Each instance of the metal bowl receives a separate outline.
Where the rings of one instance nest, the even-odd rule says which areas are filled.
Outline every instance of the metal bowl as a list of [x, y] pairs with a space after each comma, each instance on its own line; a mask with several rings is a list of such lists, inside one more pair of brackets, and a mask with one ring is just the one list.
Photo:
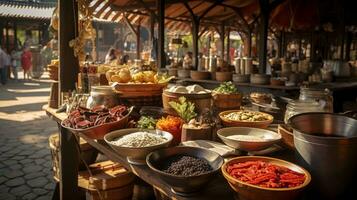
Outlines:
[[[299, 166], [289, 162], [282, 160], [274, 158], [257, 156], [244, 156], [240, 157], [237, 157], [230, 160], [223, 165], [221, 169], [223, 175], [227, 180], [232, 189], [237, 192], [239, 199], [252, 200], [257, 200], [270, 199], [279, 200], [296, 199], [310, 182], [311, 180], [311, 176], [308, 171]], [[254, 185], [241, 181], [231, 176], [227, 171], [227, 167], [231, 164], [236, 163], [245, 162], [248, 161], [262, 161], [281, 166], [285, 167], [297, 172], [305, 174], [305, 179], [304, 183], [296, 187], [290, 188], [267, 188]]]
[[[218, 154], [212, 151], [206, 149], [194, 147], [173, 147], [159, 150], [151, 153], [147, 156], [146, 160], [147, 164], [155, 173], [159, 177], [167, 183], [172, 187], [172, 191], [177, 194], [183, 196], [190, 196], [197, 193], [198, 191], [216, 175], [223, 163], [223, 158]], [[201, 158], [207, 160], [213, 170], [209, 172], [200, 175], [192, 176], [179, 176], [166, 173], [160, 170], [160, 166], [161, 161], [176, 155], [186, 155]]]
[[[337, 199], [346, 199], [344, 195], [357, 196], [355, 188], [357, 184], [354, 181], [357, 174], [356, 170], [357, 166], [357, 120], [342, 115], [327, 113], [306, 113], [293, 116], [288, 120], [293, 130], [294, 140], [294, 144], [302, 165], [311, 172], [314, 179], [313, 185], [315, 190], [322, 198]], [[347, 194], [349, 190], [354, 194]]]
[[[265, 149], [280, 141], [281, 139], [281, 135], [275, 132], [270, 130], [257, 128], [243, 127], [231, 127], [227, 128], [218, 129], [217, 134], [222, 141], [227, 145], [233, 148], [246, 151], [256, 151], [260, 150]], [[228, 138], [226, 137], [231, 136], [233, 135], [245, 135], [256, 136], [264, 139], [264, 141], [253, 141], [241, 140]]]
[[[153, 151], [159, 149], [164, 148], [169, 146], [173, 138], [172, 134], [168, 132], [159, 130], [150, 130], [134, 128], [129, 128], [131, 129], [125, 129], [114, 131], [109, 133], [104, 136], [104, 139], [108, 145], [112, 148], [119, 154], [127, 157], [127, 161], [131, 164], [140, 165], [144, 165], [146, 164], [145, 159], [148, 154]], [[132, 133], [139, 132], [139, 131], [143, 131], [158, 134], [160, 134], [167, 139], [167, 141], [161, 144], [156, 145], [147, 147], [139, 147], [135, 148], [133, 147], [123, 147], [112, 144], [111, 142], [115, 139]]]

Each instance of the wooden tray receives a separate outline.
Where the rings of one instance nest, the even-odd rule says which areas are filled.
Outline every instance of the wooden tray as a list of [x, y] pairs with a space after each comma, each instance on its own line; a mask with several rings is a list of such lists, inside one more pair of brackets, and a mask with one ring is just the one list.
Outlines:
[[278, 133], [281, 134], [282, 138], [283, 145], [291, 149], [295, 149], [293, 135], [293, 131], [288, 125], [284, 124], [279, 124], [278, 129]]
[[152, 91], [159, 91], [163, 92], [162, 91], [165, 87], [166, 89], [167, 83], [160, 83], [156, 84], [146, 83], [116, 83], [114, 87], [115, 89], [116, 90], [120, 92], [144, 92], [148, 93]]

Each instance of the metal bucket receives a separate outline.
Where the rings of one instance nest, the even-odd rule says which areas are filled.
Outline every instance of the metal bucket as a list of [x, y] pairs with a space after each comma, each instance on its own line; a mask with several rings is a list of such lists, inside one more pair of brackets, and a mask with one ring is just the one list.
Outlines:
[[313, 191], [317, 192], [319, 197], [325, 197], [322, 199], [344, 199], [357, 195], [357, 191], [352, 188], [356, 185], [352, 180], [356, 177], [357, 167], [357, 120], [342, 115], [327, 113], [304, 113], [292, 117], [289, 121], [293, 129], [294, 139], [294, 143], [300, 160], [305, 167], [309, 170], [312, 175]]

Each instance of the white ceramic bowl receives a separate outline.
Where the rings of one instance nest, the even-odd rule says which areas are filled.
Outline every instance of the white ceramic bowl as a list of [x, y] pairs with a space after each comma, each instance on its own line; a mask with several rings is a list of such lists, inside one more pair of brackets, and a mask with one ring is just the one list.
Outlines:
[[[265, 129], [246, 127], [229, 127], [227, 128], [223, 128], [218, 130], [217, 134], [222, 141], [227, 145], [233, 148], [246, 151], [258, 151], [269, 147], [281, 140], [281, 135], [273, 131]], [[259, 140], [253, 141], [252, 139], [257, 136]], [[234, 139], [230, 137], [238, 135], [238, 137]], [[244, 135], [243, 137], [241, 136], [239, 138], [239, 135]]]

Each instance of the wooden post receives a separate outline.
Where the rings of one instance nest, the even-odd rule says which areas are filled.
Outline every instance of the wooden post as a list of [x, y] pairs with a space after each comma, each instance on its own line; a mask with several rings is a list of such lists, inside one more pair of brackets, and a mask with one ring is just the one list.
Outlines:
[[220, 27], [220, 32], [221, 48], [221, 57], [223, 61], [224, 59], [224, 54], [225, 50], [224, 46], [225, 32], [225, 26], [223, 22], [222, 23]]
[[[75, 0], [58, 0], [59, 12], [59, 54], [60, 62], [59, 79], [59, 83], [60, 92], [68, 92], [74, 90], [77, 80], [79, 70], [79, 66], [78, 59], [74, 55], [74, 50], [69, 45], [70, 41], [75, 38], [77, 29], [78, 19], [78, 15], [77, 4]], [[68, 198], [72, 198], [69, 194]]]
[[16, 48], [18, 48], [17, 42], [18, 44], [17, 31], [17, 25], [16, 21], [13, 21], [14, 36], [14, 43], [15, 47], [14, 45], [15, 49], [20, 50]]
[[198, 69], [198, 43], [199, 35], [198, 37], [199, 27], [199, 20], [197, 16], [193, 16], [192, 25], [192, 31], [193, 49], [193, 65], [194, 69]]
[[4, 23], [0, 22], [0, 47], [2, 47], [3, 43], [3, 24]]
[[141, 34], [140, 28], [141, 30], [140, 22], [138, 26], [137, 25], [136, 36], [136, 41], [137, 43], [136, 48], [136, 52], [137, 56], [136, 54], [137, 59], [140, 59], [140, 53], [141, 41], [140, 34], [141, 36], [140, 32]]
[[5, 27], [6, 29], [5, 34], [6, 34], [5, 38], [6, 36], [6, 49], [8, 53], [10, 50], [9, 35], [9, 27], [7, 22]]
[[230, 28], [228, 28], [227, 33], [227, 41], [226, 52], [227, 56], [226, 56], [228, 64], [232, 63], [230, 61]]
[[278, 50], [277, 54], [278, 58], [281, 58], [283, 54], [282, 50], [283, 48], [283, 31], [281, 31], [279, 32], [278, 41]]
[[[74, 90], [77, 80], [79, 69], [78, 59], [74, 55], [74, 50], [69, 45], [69, 41], [75, 38], [78, 26], [78, 10], [76, 0], [58, 0], [59, 16], [59, 57], [60, 61], [59, 80], [59, 92], [66, 92]], [[78, 194], [78, 165], [79, 161], [78, 150], [78, 143], [74, 135], [64, 128], [59, 125], [60, 133], [60, 154], [59, 158], [60, 162], [60, 187], [59, 191], [61, 200], [72, 200], [79, 199]]]
[[266, 0], [259, 0], [261, 10], [261, 14], [259, 30], [259, 72], [260, 74], [264, 74], [266, 73], [267, 55], [267, 41], [268, 31], [269, 11], [269, 2]]
[[247, 38], [248, 42], [247, 40], [248, 47], [247, 45], [247, 53], [248, 51], [247, 57], [251, 58], [252, 56], [252, 49], [251, 51], [252, 47], [252, 32], [250, 28], [248, 31]]
[[163, 0], [157, 0], [158, 21], [158, 62], [158, 68], [165, 68], [165, 53], [164, 49], [165, 37], [164, 27], [165, 15], [165, 1]]

